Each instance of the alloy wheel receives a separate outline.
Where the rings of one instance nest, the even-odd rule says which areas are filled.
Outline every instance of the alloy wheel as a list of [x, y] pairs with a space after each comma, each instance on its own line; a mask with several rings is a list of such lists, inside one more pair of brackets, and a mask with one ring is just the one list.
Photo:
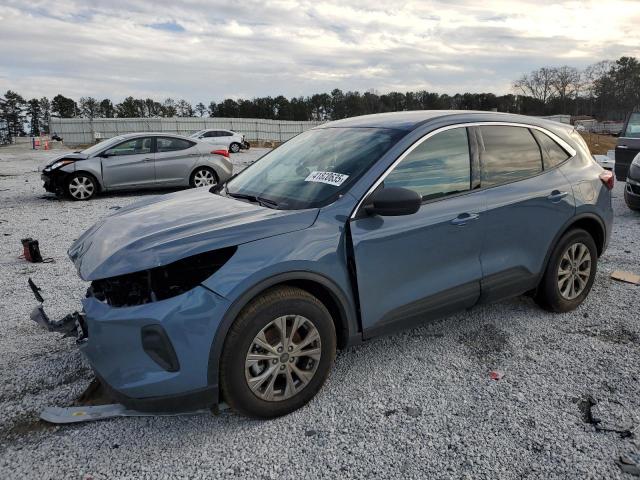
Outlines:
[[567, 300], [572, 300], [579, 296], [585, 289], [589, 281], [592, 265], [591, 253], [588, 247], [582, 243], [572, 243], [567, 249], [562, 256], [559, 264], [557, 281], [560, 294]]
[[75, 176], [69, 183], [68, 189], [71, 196], [76, 199], [80, 200], [84, 200], [92, 196], [94, 192], [95, 188], [94, 182], [89, 178], [85, 176]]
[[279, 317], [267, 324], [254, 338], [247, 353], [245, 363], [245, 376], [248, 387], [258, 398], [267, 401], [281, 401], [292, 397], [306, 387], [313, 378], [317, 370], [322, 353], [320, 335], [314, 324], [308, 319], [299, 315], [288, 315]]
[[201, 169], [194, 174], [193, 181], [195, 187], [211, 186], [216, 184], [215, 178], [212, 172], [206, 169]]

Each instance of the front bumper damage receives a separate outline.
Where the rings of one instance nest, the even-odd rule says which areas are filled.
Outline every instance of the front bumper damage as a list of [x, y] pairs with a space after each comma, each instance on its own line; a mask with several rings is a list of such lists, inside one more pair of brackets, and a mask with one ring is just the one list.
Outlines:
[[76, 338], [76, 343], [81, 343], [87, 340], [87, 331], [85, 319], [85, 315], [76, 311], [63, 317], [62, 319], [54, 321], [49, 318], [44, 309], [43, 304], [44, 300], [40, 293], [42, 289], [38, 288], [30, 277], [28, 283], [36, 299], [41, 304], [31, 311], [30, 318], [43, 328], [49, 331], [63, 334], [63, 338], [72, 337]]
[[29, 285], [40, 305], [31, 312], [31, 319], [46, 330], [75, 338], [80, 350], [88, 361], [107, 396], [133, 410], [145, 412], [186, 412], [204, 408], [217, 408], [219, 401], [217, 384], [209, 383], [209, 352], [218, 324], [228, 306], [228, 301], [200, 285], [172, 298], [136, 306], [114, 307], [91, 296], [84, 298], [82, 311], [69, 314], [59, 320], [51, 320], [44, 310], [41, 291], [30, 278]]

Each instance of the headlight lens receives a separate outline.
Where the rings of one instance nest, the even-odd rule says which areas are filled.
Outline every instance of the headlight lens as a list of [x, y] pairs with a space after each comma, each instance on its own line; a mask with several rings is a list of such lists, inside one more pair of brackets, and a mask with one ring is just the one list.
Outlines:
[[49, 167], [50, 170], [54, 170], [66, 165], [71, 164], [75, 162], [74, 160], [64, 159], [56, 162]]
[[632, 163], [634, 165], [638, 167], [640, 167], [640, 153], [638, 153], [635, 157]]

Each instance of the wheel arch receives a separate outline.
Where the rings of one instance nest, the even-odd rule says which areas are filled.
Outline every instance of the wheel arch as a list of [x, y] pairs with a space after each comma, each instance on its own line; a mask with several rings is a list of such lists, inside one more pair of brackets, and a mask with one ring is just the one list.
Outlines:
[[606, 241], [607, 235], [605, 223], [600, 217], [592, 213], [583, 213], [570, 219], [556, 235], [550, 245], [546, 254], [543, 266], [538, 281], [542, 278], [547, 268], [553, 251], [560, 240], [567, 232], [573, 229], [579, 228], [584, 230], [592, 236], [596, 245], [598, 257], [603, 253], [606, 246]]
[[321, 301], [329, 311], [334, 322], [339, 349], [359, 342], [359, 330], [356, 315], [351, 306], [346, 295], [333, 281], [322, 275], [310, 272], [299, 271], [280, 274], [269, 278], [260, 282], [244, 292], [239, 298], [234, 301], [225, 314], [216, 333], [209, 353], [208, 370], [208, 385], [217, 385], [219, 376], [219, 361], [229, 329], [241, 311], [249, 302], [268, 289], [280, 286], [292, 286], [300, 288], [313, 295]]

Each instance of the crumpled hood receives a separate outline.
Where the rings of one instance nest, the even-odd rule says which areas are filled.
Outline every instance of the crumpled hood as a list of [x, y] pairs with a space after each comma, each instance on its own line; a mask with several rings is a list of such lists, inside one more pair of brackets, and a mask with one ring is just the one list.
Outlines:
[[69, 153], [68, 153], [57, 156], [46, 165], [44, 168], [49, 167], [59, 160], [65, 159], [84, 160], [88, 158], [88, 155], [84, 154], [80, 152], [71, 152]]
[[186, 257], [201, 253], [307, 228], [313, 224], [318, 214], [318, 209], [298, 210], [275, 210], [211, 193], [207, 188], [199, 188], [156, 197], [132, 204], [98, 222], [73, 243], [68, 252], [81, 278], [88, 281], [116, 276], [165, 265]]

